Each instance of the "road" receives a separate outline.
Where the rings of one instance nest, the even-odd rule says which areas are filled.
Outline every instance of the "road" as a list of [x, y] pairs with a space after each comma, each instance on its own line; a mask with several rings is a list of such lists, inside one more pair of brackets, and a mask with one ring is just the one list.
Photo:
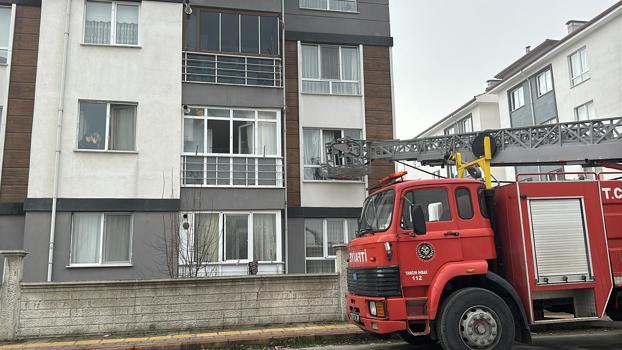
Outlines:
[[[511, 350], [540, 350], [551, 349], [555, 350], [614, 349], [622, 349], [622, 329], [588, 329], [577, 331], [563, 331], [538, 334], [534, 336], [532, 345], [515, 345]], [[338, 345], [307, 348], [303, 350], [441, 350], [440, 346], [436, 345], [432, 346], [411, 346], [405, 343], [397, 341], [390, 341], [392, 342], [367, 344], [359, 345]]]

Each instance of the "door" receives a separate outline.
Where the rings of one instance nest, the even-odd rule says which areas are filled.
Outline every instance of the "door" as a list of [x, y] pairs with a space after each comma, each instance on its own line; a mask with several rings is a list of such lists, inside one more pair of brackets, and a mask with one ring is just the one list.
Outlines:
[[[452, 186], [435, 186], [433, 187], [418, 187], [406, 192], [402, 199], [402, 210], [399, 231], [404, 234], [400, 239], [400, 268], [404, 283], [403, 287], [416, 286], [425, 286], [430, 284], [438, 269], [448, 262], [463, 260], [458, 223], [455, 208], [450, 204], [454, 202], [451, 192]], [[423, 235], [412, 236], [412, 227], [411, 208], [420, 206], [426, 219], [427, 232]]]

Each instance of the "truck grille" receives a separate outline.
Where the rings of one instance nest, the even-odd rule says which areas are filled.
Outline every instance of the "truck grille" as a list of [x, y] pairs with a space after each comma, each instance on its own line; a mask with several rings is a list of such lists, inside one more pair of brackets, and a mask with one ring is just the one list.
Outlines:
[[390, 267], [368, 268], [348, 268], [347, 277], [348, 291], [356, 295], [380, 297], [401, 296], [400, 277], [398, 266], [392, 266]]

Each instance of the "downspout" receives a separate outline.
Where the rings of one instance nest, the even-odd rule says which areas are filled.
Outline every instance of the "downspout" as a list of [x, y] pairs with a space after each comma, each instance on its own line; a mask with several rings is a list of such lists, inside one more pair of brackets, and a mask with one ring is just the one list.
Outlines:
[[57, 120], [56, 139], [53, 184], [53, 189], [51, 215], [49, 249], [48, 256], [47, 279], [48, 283], [52, 281], [53, 258], [54, 250], [55, 229], [57, 206], [57, 202], [59, 182], [60, 159], [62, 135], [62, 125], [64, 110], [65, 86], [66, 71], [68, 51], [70, 20], [70, 16], [72, 0], [66, 0], [65, 21], [63, 44], [63, 52], [61, 68], [59, 98]]
[[288, 268], [289, 261], [288, 256], [288, 220], [287, 175], [287, 120], [286, 122], [287, 111], [285, 77], [286, 70], [285, 63], [285, 55], [286, 51], [285, 44], [285, 13], [284, 8], [285, 4], [285, 0], [281, 0], [282, 13], [281, 14], [281, 40], [282, 52], [281, 56], [282, 60], [282, 73], [281, 77], [282, 81], [283, 101], [282, 130], [282, 140], [283, 148], [282, 146], [283, 162], [283, 183], [285, 191], [285, 201], [283, 237], [284, 253], [284, 271], [286, 275], [289, 269]]

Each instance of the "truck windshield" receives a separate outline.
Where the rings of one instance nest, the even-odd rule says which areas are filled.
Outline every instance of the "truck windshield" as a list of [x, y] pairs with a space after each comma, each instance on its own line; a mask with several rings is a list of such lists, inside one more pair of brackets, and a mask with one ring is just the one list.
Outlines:
[[357, 233], [357, 236], [367, 233], [371, 233], [375, 232], [384, 231], [388, 229], [391, 223], [394, 204], [395, 194], [394, 190], [392, 189], [386, 191], [380, 192], [369, 197], [365, 201], [360, 219], [359, 220], [359, 229]]

